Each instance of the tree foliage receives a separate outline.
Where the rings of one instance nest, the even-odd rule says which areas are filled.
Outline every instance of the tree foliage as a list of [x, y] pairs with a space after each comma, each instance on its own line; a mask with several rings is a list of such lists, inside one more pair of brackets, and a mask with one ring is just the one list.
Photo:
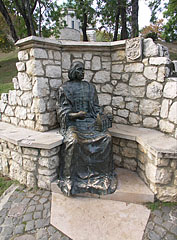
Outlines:
[[45, 36], [49, 36], [53, 35], [57, 37], [59, 36], [59, 29], [64, 26], [64, 22], [62, 18], [62, 6], [57, 5], [57, 0], [47, 0], [49, 1], [43, 0], [0, 0], [0, 10], [6, 22], [9, 27], [12, 36], [15, 41], [22, 37], [34, 35]]
[[163, 26], [163, 21], [165, 20], [161, 19], [159, 20], [157, 20], [156, 23], [152, 24], [151, 24], [148, 26], [144, 27], [141, 31], [141, 36], [147, 38], [147, 37], [151, 37], [154, 40], [158, 40], [156, 39], [162, 38]]
[[86, 31], [88, 26], [90, 25], [94, 27], [96, 23], [96, 11], [93, 6], [93, 0], [67, 0], [69, 1], [65, 4], [65, 8], [72, 8], [75, 12], [76, 17], [80, 20], [82, 32], [83, 34], [83, 41], [88, 41], [88, 39]]

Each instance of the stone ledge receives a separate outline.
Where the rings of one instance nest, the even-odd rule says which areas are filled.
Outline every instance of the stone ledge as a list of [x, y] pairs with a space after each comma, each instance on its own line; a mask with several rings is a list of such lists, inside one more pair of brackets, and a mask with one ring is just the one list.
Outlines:
[[140, 144], [150, 152], [158, 158], [177, 158], [177, 140], [156, 130], [146, 128], [142, 128], [124, 125], [122, 124], [113, 124], [113, 127], [109, 129], [109, 131], [113, 137], [116, 137], [135, 141]]
[[[140, 144], [150, 152], [157, 157], [170, 158], [177, 158], [177, 140], [156, 130], [145, 128], [141, 128], [120, 124], [114, 124], [112, 128], [109, 129], [109, 131], [113, 137], [116, 137], [124, 139], [131, 140], [135, 141]], [[62, 144], [63, 137], [62, 136], [57, 129], [52, 130], [45, 132], [39, 132], [32, 130], [12, 125], [4, 122], [0, 122], [0, 138], [20, 146], [34, 148], [50, 149]]]
[[39, 132], [32, 130], [16, 126], [14, 126], [10, 124], [2, 122], [0, 122], [0, 138], [4, 140], [8, 141], [16, 145], [18, 145], [24, 147], [34, 148], [47, 149], [51, 149], [58, 146], [62, 144], [63, 137], [61, 135], [58, 131], [58, 129], [51, 130], [47, 132]]

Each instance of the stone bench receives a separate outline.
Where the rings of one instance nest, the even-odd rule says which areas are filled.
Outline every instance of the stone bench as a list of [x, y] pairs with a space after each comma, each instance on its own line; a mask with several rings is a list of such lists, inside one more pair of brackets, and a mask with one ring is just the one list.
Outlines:
[[[155, 130], [124, 125], [117, 124], [112, 126], [109, 130], [113, 138], [113, 147], [114, 159], [117, 166], [129, 169], [138, 173], [138, 174], [149, 187], [156, 196], [159, 199], [163, 201], [176, 201], [177, 199], [176, 187], [177, 183], [177, 172], [176, 168], [177, 164], [177, 140], [162, 133]], [[7, 175], [25, 185], [32, 187], [37, 186], [43, 188], [50, 189], [51, 182], [57, 178], [57, 174], [56, 170], [59, 162], [59, 151], [63, 138], [57, 129], [46, 132], [39, 132], [14, 126], [6, 123], [0, 122], [0, 138], [1, 144], [0, 153], [1, 157], [0, 168], [3, 174]]]

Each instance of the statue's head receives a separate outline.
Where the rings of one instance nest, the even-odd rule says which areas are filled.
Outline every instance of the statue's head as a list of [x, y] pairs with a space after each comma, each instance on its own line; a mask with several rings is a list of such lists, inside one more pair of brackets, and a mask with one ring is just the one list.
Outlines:
[[72, 63], [70, 68], [68, 72], [68, 76], [71, 82], [72, 81], [76, 80], [81, 81], [84, 77], [84, 64], [82, 62], [78, 61], [76, 62], [74, 62]]

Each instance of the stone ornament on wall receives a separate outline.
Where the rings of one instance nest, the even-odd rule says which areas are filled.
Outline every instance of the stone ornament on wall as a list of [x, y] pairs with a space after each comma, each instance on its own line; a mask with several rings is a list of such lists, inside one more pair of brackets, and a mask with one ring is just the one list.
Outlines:
[[138, 37], [139, 38], [127, 39], [126, 42], [126, 57], [128, 62], [131, 62], [137, 60], [142, 60], [142, 38]]

